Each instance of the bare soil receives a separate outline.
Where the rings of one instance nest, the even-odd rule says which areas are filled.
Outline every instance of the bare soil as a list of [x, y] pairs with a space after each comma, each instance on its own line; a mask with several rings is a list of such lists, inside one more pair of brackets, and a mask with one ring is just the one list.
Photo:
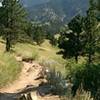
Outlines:
[[[21, 61], [23, 63], [23, 67], [21, 72], [17, 80], [1, 89], [0, 90], [0, 100], [16, 100], [15, 98], [17, 93], [23, 89], [29, 86], [31, 86], [38, 87], [38, 86], [41, 82], [41, 80], [35, 80], [38, 76], [38, 75], [42, 70], [42, 66], [41, 66], [35, 62], [34, 61], [30, 62], [26, 62], [22, 61], [22, 58], [18, 56], [16, 58], [17, 61]], [[59, 100], [57, 96], [48, 96], [42, 97], [37, 95], [35, 91], [34, 90], [31, 94], [33, 99], [36, 100], [50, 100], [54, 99], [55, 100]]]

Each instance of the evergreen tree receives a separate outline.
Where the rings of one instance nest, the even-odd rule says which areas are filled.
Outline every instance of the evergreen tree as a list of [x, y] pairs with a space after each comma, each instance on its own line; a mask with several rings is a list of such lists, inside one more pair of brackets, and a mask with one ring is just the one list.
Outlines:
[[[82, 31], [82, 25], [83, 17], [80, 16], [80, 15], [76, 15], [78, 16], [75, 16], [75, 19], [74, 17], [68, 25], [70, 30], [71, 29], [73, 31], [74, 35], [73, 34], [75, 41], [73, 41], [74, 45], [73, 44], [74, 51], [74, 55], [72, 55], [76, 57], [75, 58], [76, 62], [78, 62], [78, 56], [82, 54], [83, 50], [82, 52], [84, 46], [83, 43], [84, 45], [83, 39], [84, 38], [82, 38], [84, 34], [82, 33], [83, 29]], [[70, 38], [71, 40], [71, 37]]]
[[33, 31], [32, 35], [33, 41], [34, 41], [38, 44], [36, 45], [40, 45], [44, 42], [45, 36], [45, 32], [42, 25], [33, 25]]
[[53, 46], [57, 46], [58, 40], [57, 42], [57, 37], [56, 39], [55, 34], [48, 33], [47, 38], [48, 39], [49, 39], [51, 45]]
[[97, 32], [97, 23], [96, 14], [94, 8], [95, 10], [93, 0], [90, 0], [90, 7], [88, 11], [87, 12], [87, 16], [84, 21], [84, 27], [86, 34], [87, 43], [86, 44], [86, 52], [88, 55], [88, 62], [91, 63], [92, 61], [93, 56], [95, 53], [96, 48], [96, 44], [99, 38]]
[[3, 0], [1, 9], [2, 11], [0, 15], [0, 20], [1, 24], [2, 34], [3, 37], [6, 41], [6, 51], [10, 51], [10, 49], [12, 45], [18, 37], [19, 36], [21, 36], [17, 34], [25, 32], [24, 31], [25, 19], [25, 15], [26, 15], [25, 11], [20, 3], [20, 0]]
[[100, 12], [100, 0], [97, 0], [97, 8]]
[[71, 31], [70, 32], [67, 28], [68, 31], [65, 31], [61, 32], [61, 35], [59, 41], [59, 46], [62, 50], [63, 48], [63, 52], [62, 52], [65, 58], [67, 57], [72, 58], [70, 57], [75, 57], [76, 62], [78, 62], [78, 56], [82, 54], [83, 53], [83, 49], [85, 42], [84, 41], [86, 40], [83, 39], [84, 35], [82, 32], [82, 19], [83, 19], [80, 15], [76, 15], [78, 16], [74, 16], [76, 17], [72, 19], [68, 25], [68, 26]]

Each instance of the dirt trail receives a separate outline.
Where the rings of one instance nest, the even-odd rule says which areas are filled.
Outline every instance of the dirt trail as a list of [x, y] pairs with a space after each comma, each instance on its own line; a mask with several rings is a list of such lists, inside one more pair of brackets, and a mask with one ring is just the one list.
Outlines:
[[[31, 85], [35, 87], [39, 87], [37, 86], [42, 82], [39, 80], [35, 80], [38, 76], [38, 75], [42, 70], [42, 66], [41, 66], [35, 62], [29, 63], [31, 62], [22, 62], [22, 58], [20, 57], [16, 57], [16, 58], [17, 61], [21, 61], [23, 64], [22, 72], [20, 74], [17, 80], [12, 83], [9, 85], [1, 89], [0, 90], [0, 100], [17, 100], [14, 98], [18, 96], [15, 95], [19, 92], [18, 91], [22, 90], [28, 86], [32, 86]], [[33, 100], [49, 100], [53, 99], [55, 100], [59, 100], [58, 97], [53, 96], [49, 96], [43, 97], [37, 96], [36, 91], [34, 92], [32, 92], [32, 96]]]
[[[17, 91], [22, 89], [29, 85], [31, 85], [38, 86], [39, 82], [39, 81], [34, 80], [37, 76], [40, 71], [41, 71], [42, 67], [36, 63], [35, 62], [29, 63], [31, 62], [22, 62], [23, 64], [22, 72], [20, 74], [18, 79], [9, 85], [4, 88], [0, 89], [1, 94], [2, 93], [6, 93], [4, 92], [9, 93], [16, 93]], [[20, 57], [16, 57], [17, 61], [20, 61], [22, 59]]]

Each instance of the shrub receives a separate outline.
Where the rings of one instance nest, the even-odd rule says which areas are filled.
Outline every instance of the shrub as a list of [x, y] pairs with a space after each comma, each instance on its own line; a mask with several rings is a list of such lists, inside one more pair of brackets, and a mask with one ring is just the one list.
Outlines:
[[[93, 98], [91, 98], [91, 93], [89, 92], [85, 92], [82, 94], [78, 95], [74, 97], [66, 97], [68, 96], [61, 97], [61, 100], [93, 100]], [[99, 100], [98, 98], [97, 100]]]
[[53, 69], [49, 69], [49, 73], [48, 71], [46, 79], [47, 81], [47, 85], [48, 83], [51, 87], [51, 93], [57, 95], [64, 95], [66, 88], [66, 84], [65, 86], [66, 82], [67, 81], [65, 81], [63, 76], [62, 76], [61, 72], [56, 71], [54, 68]]
[[91, 96], [94, 98], [95, 98], [99, 88], [100, 88], [100, 64], [81, 64], [73, 67], [77, 67], [73, 70], [72, 70], [70, 74], [73, 80], [73, 83], [74, 85], [72, 89], [73, 96], [75, 96], [78, 89], [82, 86], [83, 90], [91, 92]]
[[95, 100], [100, 100], [100, 87], [97, 91], [96, 95], [95, 96]]
[[39, 64], [42, 66], [46, 67], [47, 69], [47, 67], [50, 68], [55, 68], [57, 64], [57, 62], [53, 60], [48, 59], [48, 60], [43, 59], [39, 61]]

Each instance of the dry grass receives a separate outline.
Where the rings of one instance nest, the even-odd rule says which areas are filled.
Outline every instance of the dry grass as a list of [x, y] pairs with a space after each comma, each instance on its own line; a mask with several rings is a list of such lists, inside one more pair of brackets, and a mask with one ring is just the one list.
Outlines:
[[16, 79], [21, 70], [21, 64], [18, 62], [16, 60], [13, 55], [12, 55], [8, 53], [0, 53], [0, 88], [13, 81]]
[[32, 58], [37, 61], [39, 62], [44, 61], [42, 62], [46, 61], [44, 62], [49, 61], [53, 61], [56, 63], [51, 67], [55, 67], [56, 65], [56, 69], [57, 69], [63, 72], [64, 70], [65, 59], [64, 61], [61, 56], [56, 54], [56, 53], [59, 49], [55, 47], [52, 47], [47, 39], [41, 46], [34, 45], [27, 43], [18, 43], [11, 49], [15, 52], [11, 53], [7, 53], [3, 52], [5, 51], [5, 46], [4, 41], [0, 39], [0, 87], [1, 87], [10, 82], [11, 82], [16, 79], [16, 77], [21, 70], [21, 65], [20, 63], [16, 61], [15, 56], [15, 55], [19, 55], [23, 57], [24, 58]]
[[27, 43], [18, 43], [16, 44], [14, 49], [17, 54], [23, 56], [23, 57], [27, 57], [32, 58], [32, 57], [36, 59], [34, 60], [36, 60], [40, 63], [44, 63], [49, 61], [49, 62], [53, 61], [54, 62], [52, 68], [53, 66], [57, 68], [55, 69], [61, 70], [59, 71], [65, 72], [64, 69], [65, 71], [64, 65], [65, 67], [66, 62], [62, 57], [61, 55], [55, 54], [60, 50], [56, 47], [52, 47], [52, 46], [47, 39], [41, 46], [29, 44]]

